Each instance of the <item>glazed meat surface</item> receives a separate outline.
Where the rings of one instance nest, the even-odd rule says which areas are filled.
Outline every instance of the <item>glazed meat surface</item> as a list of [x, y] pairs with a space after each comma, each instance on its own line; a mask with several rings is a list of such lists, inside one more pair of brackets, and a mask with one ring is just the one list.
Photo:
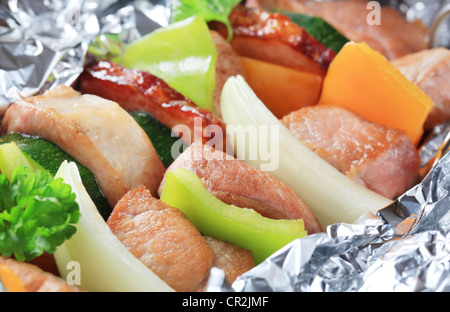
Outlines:
[[57, 145], [93, 172], [105, 197], [112, 208], [126, 192], [138, 184], [146, 185], [155, 194], [165, 171], [164, 167], [147, 135], [131, 116], [116, 103], [93, 95], [81, 95], [69, 87], [59, 86], [58, 88], [48, 91], [44, 94], [19, 101], [10, 106], [5, 115], [2, 124], [2, 133], [8, 133], [17, 132], [37, 136], [50, 141]]
[[22, 262], [6, 257], [0, 256], [0, 265], [6, 265], [12, 272], [18, 276], [22, 284], [27, 292], [80, 292], [79, 288], [69, 285], [62, 279], [52, 274], [45, 272], [36, 266], [28, 263]]
[[[197, 107], [193, 102], [182, 95], [169, 86], [162, 80], [154, 76], [147, 72], [135, 69], [127, 69], [109, 61], [101, 61], [86, 68], [80, 77], [78, 89], [85, 94], [93, 94], [116, 102], [124, 109], [128, 111], [143, 111], [148, 113], [155, 117], [158, 121], [176, 132], [176, 126], [181, 125], [185, 125], [189, 127], [190, 131], [190, 137], [183, 137], [188, 145], [197, 140], [206, 143], [210, 141], [212, 134], [206, 131], [213, 128], [208, 126], [214, 125], [220, 128], [223, 134], [226, 132], [224, 123], [216, 116], [208, 110]], [[226, 146], [225, 139], [222, 144], [222, 149]]]
[[[209, 147], [198, 144], [191, 144], [169, 167], [166, 172], [182, 167], [195, 173], [208, 191], [223, 202], [244, 208], [251, 208], [266, 217], [277, 219], [304, 219], [305, 227], [309, 234], [313, 234], [322, 230], [320, 225], [315, 216], [293, 190], [274, 177], [229, 155], [217, 150], [213, 150]], [[159, 195], [162, 191], [164, 179], [159, 189]]]
[[204, 238], [180, 210], [176, 209], [153, 197], [148, 190], [143, 187], [137, 187], [125, 195], [117, 204], [107, 222], [112, 231], [134, 256], [139, 259], [170, 286], [177, 291], [198, 291], [203, 285], [206, 280], [213, 262], [213, 253]]
[[291, 113], [282, 118], [281, 122], [285, 125], [294, 136], [341, 172], [370, 189], [389, 198], [393, 198], [403, 193], [416, 182], [420, 165], [420, 157], [414, 145], [403, 131], [382, 126], [368, 121], [347, 109], [320, 105], [321, 106], [306, 107]]
[[349, 39], [358, 42], [365, 42], [390, 60], [392, 60], [401, 56], [426, 49], [428, 46], [428, 30], [420, 21], [409, 22], [394, 9], [386, 6], [381, 6], [380, 17], [380, 25], [371, 25], [366, 21], [371, 10], [367, 8], [367, 2], [354, 0], [344, 1], [323, 1], [301, 0], [251, 0], [248, 5], [271, 9], [278, 8], [284, 10], [313, 15], [321, 17], [333, 26]]
[[446, 122], [450, 120], [450, 50], [440, 46], [440, 48], [429, 49], [407, 55], [392, 61], [393, 65], [397, 67], [406, 77], [426, 93], [433, 100], [434, 105], [428, 116], [424, 126], [424, 130], [429, 130], [439, 124]]
[[310, 35], [301, 27], [294, 23], [288, 18], [282, 14], [270, 12], [256, 8], [249, 9], [242, 6], [237, 6], [230, 14], [230, 22], [233, 28], [233, 36], [230, 43], [234, 50], [240, 55], [258, 59], [300, 70], [312, 72], [323, 75], [328, 67], [330, 63], [335, 56], [335, 52], [327, 48]]

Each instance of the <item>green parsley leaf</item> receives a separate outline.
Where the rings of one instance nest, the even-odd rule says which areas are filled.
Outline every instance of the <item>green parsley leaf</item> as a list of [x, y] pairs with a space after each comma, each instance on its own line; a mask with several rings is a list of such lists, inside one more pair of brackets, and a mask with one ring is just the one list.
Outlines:
[[70, 186], [64, 183], [62, 179], [54, 179], [50, 174], [39, 171], [32, 172], [26, 167], [18, 166], [14, 171], [10, 182], [4, 174], [0, 174], [0, 253], [8, 257], [13, 254], [18, 261], [29, 261], [46, 252], [53, 253], [57, 247], [76, 232], [75, 224], [80, 219], [79, 207]]
[[230, 41], [233, 33], [232, 27], [229, 21], [228, 17], [233, 9], [241, 0], [180, 0], [178, 1], [174, 1], [172, 8], [172, 14], [171, 21], [174, 22], [182, 20], [195, 15], [202, 17], [206, 22], [215, 21], [221, 22], [226, 25], [228, 32], [228, 36], [227, 40]]

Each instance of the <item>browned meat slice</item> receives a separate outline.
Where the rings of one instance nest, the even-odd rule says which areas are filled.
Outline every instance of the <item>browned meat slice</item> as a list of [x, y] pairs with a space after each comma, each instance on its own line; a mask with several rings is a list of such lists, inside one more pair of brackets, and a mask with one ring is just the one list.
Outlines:
[[424, 125], [424, 130], [429, 130], [437, 125], [450, 120], [450, 50], [442, 47], [440, 48], [429, 49], [407, 55], [392, 61], [393, 65], [397, 67], [406, 77], [424, 91], [433, 101], [434, 105]]
[[61, 86], [44, 94], [19, 101], [10, 106], [5, 115], [2, 124], [2, 133], [18, 132], [31, 135], [35, 135], [53, 142], [93, 172], [103, 192], [111, 207], [129, 190], [135, 186], [141, 184], [146, 186], [155, 194], [165, 171], [164, 167], [147, 135], [131, 116], [116, 103], [93, 95], [81, 95], [69, 87]]
[[[200, 179], [207, 190], [216, 197], [227, 204], [232, 204], [244, 208], [250, 208], [267, 217], [275, 219], [304, 219], [305, 227], [309, 234], [320, 232], [322, 228], [316, 218], [303, 201], [298, 197], [294, 191], [276, 178], [231, 156], [205, 146], [195, 143], [185, 150], [169, 167], [166, 172], [182, 167], [196, 174]], [[164, 179], [159, 189], [159, 193], [161, 193], [164, 182]]]
[[301, 0], [251, 0], [249, 5], [270, 9], [278, 8], [284, 10], [296, 12], [318, 16], [323, 18], [348, 38], [353, 41], [360, 42], [364, 41], [370, 46], [391, 60], [401, 56], [422, 50], [427, 48], [428, 44], [428, 30], [420, 21], [409, 22], [394, 9], [386, 6], [381, 6], [380, 19], [381, 25], [371, 25], [366, 21], [371, 10], [367, 9], [367, 1], [350, 0], [348, 1], [323, 1]]
[[218, 54], [216, 65], [216, 86], [214, 92], [214, 99], [216, 110], [216, 114], [221, 118], [220, 99], [223, 87], [225, 83], [229, 77], [239, 75], [243, 76], [244, 74], [242, 66], [239, 57], [228, 42], [216, 31], [210, 31], [211, 35], [216, 46]]
[[360, 116], [344, 108], [320, 105], [320, 106], [307, 107], [291, 113], [282, 118], [282, 122], [298, 139], [340, 171], [370, 189], [389, 198], [393, 198], [403, 193], [416, 182], [420, 165], [420, 157], [415, 147], [404, 132], [367, 121]]
[[62, 279], [49, 273], [45, 272], [36, 266], [25, 262], [20, 262], [10, 258], [0, 256], [0, 265], [6, 265], [12, 272], [18, 276], [22, 284], [27, 292], [78, 292], [82, 290], [75, 286], [71, 286]]
[[252, 252], [237, 246], [228, 242], [222, 241], [213, 237], [205, 236], [206, 241], [214, 252], [214, 257], [213, 266], [218, 268], [224, 271], [225, 277], [228, 283], [232, 284], [238, 276], [240, 276], [254, 267], [254, 260]]
[[59, 276], [59, 272], [57, 266], [56, 261], [53, 255], [46, 252], [45, 252], [40, 256], [39, 256], [28, 262], [29, 263], [38, 267], [44, 271], [52, 274], [56, 276]]
[[128, 249], [134, 255], [170, 286], [177, 291], [198, 291], [204, 286], [213, 262], [213, 252], [204, 238], [180, 210], [176, 209], [153, 197], [145, 187], [137, 187], [125, 195], [117, 204], [107, 222], [112, 231]]
[[[206, 143], [211, 141], [211, 133], [207, 131], [214, 125], [220, 127], [222, 133], [226, 133], [226, 128], [223, 122], [216, 116], [208, 110], [199, 108], [193, 102], [182, 95], [169, 86], [162, 80], [145, 71], [124, 68], [109, 61], [101, 61], [86, 68], [80, 77], [78, 87], [81, 92], [87, 94], [94, 94], [116, 102], [123, 108], [128, 111], [143, 111], [152, 115], [160, 122], [171, 129], [179, 135], [182, 135], [176, 131], [178, 125], [184, 125], [189, 126], [191, 137], [183, 137], [188, 145], [196, 140]], [[226, 140], [224, 139], [221, 146], [216, 147], [226, 149]]]
[[234, 50], [240, 55], [257, 59], [304, 71], [312, 72], [324, 75], [330, 63], [335, 56], [335, 52], [327, 48], [310, 35], [301, 27], [294, 23], [288, 18], [282, 14], [270, 12], [257, 8], [249, 9], [239, 5], [231, 12], [229, 18], [233, 28], [233, 36], [230, 43]]

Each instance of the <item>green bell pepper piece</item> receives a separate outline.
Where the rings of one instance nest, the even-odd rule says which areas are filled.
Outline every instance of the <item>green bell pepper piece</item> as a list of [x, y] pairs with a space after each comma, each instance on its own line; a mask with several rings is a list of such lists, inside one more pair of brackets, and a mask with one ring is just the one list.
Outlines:
[[21, 150], [15, 142], [0, 145], [0, 172], [2, 173], [10, 180], [15, 169], [19, 166], [27, 167], [31, 172], [38, 170], [45, 172], [47, 172], [46, 170], [30, 157], [22, 152]]
[[179, 209], [183, 212], [202, 234], [214, 237], [252, 251], [254, 258], [255, 264], [259, 264], [276, 251], [296, 239], [307, 235], [302, 219], [294, 220], [277, 220], [264, 217], [252, 209], [244, 208], [226, 204], [215, 197], [205, 189], [200, 180], [195, 174], [183, 168], [179, 168], [167, 173], [165, 182], [161, 196], [161, 200], [171, 206]]
[[149, 72], [163, 80], [173, 88], [191, 100], [200, 107], [215, 113], [213, 95], [216, 83], [215, 78], [215, 66], [217, 59], [217, 50], [206, 22], [200, 17], [194, 16], [156, 30], [128, 46], [125, 51], [123, 59], [123, 66], [129, 68], [136, 68]]

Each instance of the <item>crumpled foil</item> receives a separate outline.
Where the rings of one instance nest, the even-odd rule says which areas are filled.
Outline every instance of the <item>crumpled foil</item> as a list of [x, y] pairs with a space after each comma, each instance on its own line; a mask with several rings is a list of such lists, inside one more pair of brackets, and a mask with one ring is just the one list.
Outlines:
[[388, 4], [396, 8], [410, 21], [421, 20], [426, 26], [430, 28], [430, 46], [444, 46], [450, 48], [450, 15], [448, 11], [450, 8], [450, 0], [387, 0]]
[[238, 277], [232, 285], [228, 284], [219, 270], [213, 270], [207, 286], [208, 291], [247, 292], [417, 292], [450, 292], [450, 155], [447, 151], [450, 143], [449, 135], [441, 146], [442, 156], [422, 182], [401, 196], [389, 206], [381, 210], [375, 215], [365, 215], [352, 225], [342, 223], [330, 225], [325, 233], [314, 234], [296, 240], [275, 253], [253, 269]]
[[[334, 224], [328, 227], [326, 233], [314, 234], [294, 241], [277, 252], [255, 268], [239, 277], [231, 286], [225, 280], [222, 270], [212, 268], [206, 291], [239, 292], [281, 291], [288, 292], [427, 291], [450, 291], [450, 153], [448, 153], [450, 123], [435, 128], [420, 150], [422, 161], [422, 182], [401, 196], [394, 203], [375, 214], [364, 215], [354, 224]], [[57, 84], [73, 85], [82, 71], [88, 48], [94, 48], [97, 56], [115, 54], [120, 55], [124, 45], [168, 23], [170, 18], [170, 0], [165, 1], [59, 0], [0, 0], [0, 117], [10, 103], [21, 98], [40, 93]], [[420, 19], [428, 26], [434, 29], [432, 45], [450, 46], [449, 18], [441, 14], [450, 0], [384, 0], [380, 4], [394, 6], [410, 20]]]
[[101, 34], [118, 34], [124, 43], [130, 42], [161, 26], [167, 25], [170, 17], [170, 12], [168, 1], [138, 1], [86, 0], [82, 1], [66, 0], [41, 1], [33, 0], [0, 0], [0, 117], [4, 114], [8, 104], [22, 98], [42, 92], [57, 84], [70, 85], [75, 82], [82, 70], [89, 44], [94, 40], [102, 41]]

